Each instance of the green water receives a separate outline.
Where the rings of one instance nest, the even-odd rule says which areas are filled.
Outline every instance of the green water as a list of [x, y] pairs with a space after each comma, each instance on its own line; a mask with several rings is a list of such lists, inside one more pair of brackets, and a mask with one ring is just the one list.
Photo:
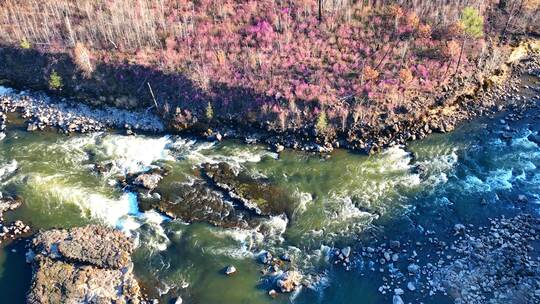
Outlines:
[[[97, 222], [120, 228], [137, 240], [138, 248], [134, 256], [136, 274], [149, 293], [166, 301], [181, 295], [185, 303], [357, 303], [391, 303], [391, 296], [378, 294], [382, 275], [359, 267], [349, 272], [331, 265], [328, 252], [334, 247], [368, 245], [373, 235], [395, 239], [415, 239], [419, 234], [412, 228], [418, 225], [436, 231], [443, 231], [455, 223], [483, 223], [490, 216], [515, 214], [519, 211], [509, 202], [518, 194], [525, 193], [532, 202], [527, 212], [537, 214], [536, 206], [540, 199], [540, 148], [526, 137], [539, 131], [539, 123], [533, 119], [514, 123], [515, 135], [511, 141], [501, 141], [499, 118], [472, 121], [450, 134], [432, 136], [404, 147], [394, 147], [379, 155], [367, 156], [345, 151], [336, 151], [328, 157], [291, 151], [276, 154], [268, 151], [264, 146], [247, 145], [237, 142], [210, 143], [172, 136], [127, 136], [111, 133], [66, 136], [51, 132], [29, 133], [16, 123], [9, 126], [6, 138], [0, 142], [0, 192], [23, 197], [24, 206], [7, 216], [8, 220], [21, 219], [35, 230], [57, 227], [73, 227]], [[159, 166], [170, 171], [157, 190], [163, 195], [173, 195], [179, 184], [199, 179], [198, 168], [204, 162], [226, 162], [255, 176], [268, 178], [271, 183], [285, 190], [294, 198], [289, 217], [277, 216], [263, 218], [260, 226], [249, 229], [219, 228], [203, 222], [187, 224], [180, 220], [171, 220], [153, 211], [141, 212], [137, 207], [137, 196], [114, 184], [118, 176]], [[256, 254], [266, 249], [277, 255], [287, 252], [292, 256], [291, 268], [299, 269], [312, 284], [293, 295], [279, 295], [275, 300], [267, 295], [271, 283], [263, 278]], [[24, 243], [11, 243], [0, 251], [0, 303], [22, 303], [29, 283], [29, 266], [24, 263]], [[112, 170], [104, 175], [95, 173], [94, 164], [110, 163]], [[445, 303], [451, 301], [445, 295], [423, 298], [424, 303]], [[222, 269], [232, 263], [239, 271], [232, 277], [223, 276]], [[478, 203], [482, 198], [489, 202], [486, 207]], [[414, 169], [420, 165], [423, 173]]]

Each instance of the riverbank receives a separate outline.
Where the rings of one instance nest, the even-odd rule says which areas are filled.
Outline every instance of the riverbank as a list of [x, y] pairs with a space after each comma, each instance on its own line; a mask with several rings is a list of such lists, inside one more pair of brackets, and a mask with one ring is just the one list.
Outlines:
[[[490, 115], [507, 108], [525, 107], [528, 101], [538, 99], [538, 92], [534, 88], [522, 94], [519, 87], [521, 78], [535, 77], [539, 66], [540, 49], [538, 41], [530, 40], [508, 50], [500, 49], [491, 53], [499, 53], [501, 64], [489, 75], [479, 74], [474, 77], [463, 79], [457, 78], [452, 85], [446, 86], [433, 92], [432, 97], [433, 101], [424, 103], [435, 105], [418, 117], [409, 117], [358, 129], [350, 129], [330, 137], [315, 136], [306, 130], [301, 132], [291, 130], [284, 132], [275, 132], [255, 125], [217, 119], [210, 123], [180, 124], [175, 116], [160, 112], [150, 105], [147, 110], [121, 109], [129, 106], [122, 102], [112, 104], [121, 108], [111, 107], [95, 99], [84, 100], [64, 98], [39, 92], [24, 91], [20, 92], [6, 88], [2, 89], [1, 112], [19, 111], [28, 121], [28, 130], [42, 129], [46, 127], [55, 127], [64, 132], [89, 132], [115, 128], [125, 129], [129, 134], [134, 131], [159, 133], [168, 130], [176, 133], [216, 140], [228, 138], [240, 139], [248, 143], [261, 143], [269, 145], [276, 151], [280, 151], [285, 147], [304, 151], [329, 152], [336, 148], [342, 148], [373, 153], [392, 146], [404, 144], [409, 141], [423, 138], [432, 133], [443, 133], [451, 131], [460, 123], [480, 115]], [[5, 126], [5, 118], [0, 118], [1, 125]]]

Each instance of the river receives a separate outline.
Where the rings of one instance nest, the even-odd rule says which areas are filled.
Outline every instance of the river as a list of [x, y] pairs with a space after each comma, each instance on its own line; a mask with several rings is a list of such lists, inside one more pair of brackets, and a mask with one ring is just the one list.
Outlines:
[[[8, 220], [21, 219], [35, 230], [99, 223], [119, 228], [136, 239], [138, 246], [134, 256], [136, 274], [148, 293], [166, 302], [180, 295], [185, 303], [392, 303], [392, 292], [383, 294], [378, 290], [391, 270], [389, 264], [372, 266], [362, 255], [354, 256], [349, 268], [334, 264], [333, 249], [351, 246], [355, 253], [366, 247], [376, 247], [390, 240], [399, 240], [407, 252], [406, 244], [425, 241], [434, 234], [441, 240], [450, 239], [454, 224], [486, 225], [489, 219], [525, 213], [538, 216], [540, 197], [540, 147], [528, 138], [540, 132], [540, 111], [536, 108], [527, 111], [523, 119], [511, 121], [505, 112], [491, 118], [482, 118], [463, 124], [450, 134], [434, 134], [423, 140], [410, 143], [407, 147], [394, 147], [371, 157], [339, 149], [326, 156], [287, 150], [279, 154], [269, 151], [265, 146], [249, 145], [237, 141], [209, 142], [173, 135], [143, 135], [129, 136], [113, 132], [71, 135], [63, 135], [52, 131], [28, 132], [17, 117], [11, 115], [6, 138], [0, 141], [0, 192], [22, 196], [25, 205], [7, 216]], [[117, 185], [117, 176], [144, 171], [157, 166], [169, 171], [157, 189], [161, 196], [175, 199], [180, 184], [192, 184], [200, 179], [198, 169], [202, 164], [224, 162], [255, 177], [264, 177], [294, 198], [285, 215], [264, 216], [256, 227], [238, 228], [210, 224], [206, 221], [172, 219], [155, 211], [140, 208], [137, 194]], [[0, 251], [0, 303], [22, 303], [30, 281], [30, 266], [24, 263], [24, 243], [13, 242]], [[304, 275], [306, 286], [291, 294], [280, 294], [274, 299], [268, 295], [272, 280], [262, 275], [258, 255], [266, 250], [277, 256], [287, 252], [293, 261], [285, 267], [297, 269]], [[451, 297], [442, 293], [431, 295], [409, 292], [402, 297], [406, 302], [453, 303]], [[437, 248], [428, 244], [414, 249], [424, 263], [438, 261]], [[234, 276], [225, 276], [221, 271], [228, 265], [234, 265], [238, 271]], [[94, 164], [106, 164], [111, 168], [104, 174], [95, 173]], [[527, 196], [528, 204], [515, 203], [519, 195]], [[427, 284], [420, 276], [417, 284]]]

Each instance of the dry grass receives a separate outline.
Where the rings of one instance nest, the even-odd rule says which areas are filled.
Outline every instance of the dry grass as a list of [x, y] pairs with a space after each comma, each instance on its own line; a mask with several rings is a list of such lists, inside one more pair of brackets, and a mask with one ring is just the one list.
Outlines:
[[112, 1], [98, 0], [5, 0], [0, 6], [0, 25], [2, 29], [0, 37], [5, 42], [14, 43], [26, 39], [34, 45], [42, 45], [54, 47], [74, 47], [76, 42], [81, 42], [91, 48], [100, 49], [109, 49], [132, 50], [144, 47], [160, 47], [162, 35], [173, 34], [169, 32], [173, 27], [166, 23], [165, 9], [171, 10], [167, 5], [166, 0], [116, 0]]

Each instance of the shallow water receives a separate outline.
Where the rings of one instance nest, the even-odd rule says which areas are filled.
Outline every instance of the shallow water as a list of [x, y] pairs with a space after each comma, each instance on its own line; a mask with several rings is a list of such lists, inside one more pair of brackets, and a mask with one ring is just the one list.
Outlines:
[[[540, 147], [526, 138], [540, 131], [537, 108], [528, 112], [533, 118], [508, 123], [515, 133], [511, 140], [500, 139], [504, 128], [499, 117], [480, 119], [463, 125], [451, 134], [437, 134], [403, 147], [390, 148], [380, 155], [367, 156], [345, 151], [336, 151], [329, 157], [290, 151], [277, 154], [267, 151], [265, 147], [234, 142], [212, 143], [174, 136], [127, 136], [111, 133], [66, 136], [51, 132], [29, 133], [16, 123], [10, 125], [5, 139], [0, 142], [0, 192], [22, 196], [25, 205], [7, 216], [8, 220], [21, 219], [36, 230], [57, 227], [71, 227], [97, 222], [122, 229], [137, 240], [138, 248], [134, 256], [136, 273], [150, 294], [166, 301], [179, 296], [187, 303], [391, 303], [391, 295], [381, 295], [377, 290], [385, 273], [370, 270], [359, 261], [350, 272], [331, 264], [331, 248], [367, 246], [379, 239], [413, 240], [422, 238], [421, 230], [431, 230], [442, 238], [455, 223], [476, 224], [486, 223], [488, 218], [525, 212], [536, 214], [540, 198]], [[157, 190], [164, 195], [172, 195], [178, 184], [199, 179], [197, 168], [204, 162], [226, 162], [255, 176], [263, 176], [295, 198], [287, 216], [265, 217], [259, 226], [248, 230], [215, 227], [203, 222], [190, 224], [168, 218], [154, 211], [143, 212], [138, 208], [137, 195], [114, 184], [118, 176], [147, 170], [157, 165], [170, 171]], [[277, 255], [287, 251], [294, 259], [289, 267], [300, 270], [313, 283], [290, 295], [279, 295], [275, 300], [267, 295], [271, 282], [262, 277], [256, 254], [266, 249]], [[0, 302], [24, 302], [24, 290], [29, 284], [29, 268], [24, 262], [22, 243], [13, 243], [0, 251]], [[420, 299], [425, 303], [444, 303], [453, 301], [443, 294], [423, 298], [405, 294], [405, 302]], [[112, 168], [106, 175], [96, 174], [93, 165], [111, 162]], [[234, 264], [239, 272], [230, 278], [222, 274], [223, 267]], [[525, 207], [513, 203], [519, 194], [527, 195], [529, 202]], [[420, 255], [431, 252], [429, 246]]]

